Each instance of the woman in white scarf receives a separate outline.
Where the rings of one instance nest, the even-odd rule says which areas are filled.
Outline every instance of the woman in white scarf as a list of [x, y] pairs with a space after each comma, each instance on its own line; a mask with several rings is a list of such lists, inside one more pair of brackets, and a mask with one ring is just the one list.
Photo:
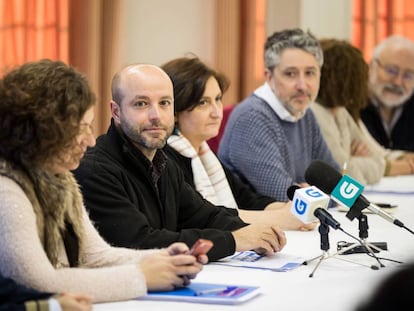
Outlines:
[[161, 66], [173, 80], [176, 128], [168, 140], [168, 145], [165, 149], [170, 158], [174, 159], [183, 170], [187, 180], [204, 198], [217, 205], [221, 205], [231, 208], [238, 208], [241, 218], [247, 223], [262, 222], [276, 224], [286, 230], [311, 230], [315, 228], [315, 224], [304, 224], [293, 216], [290, 212], [290, 202], [277, 202], [272, 198], [258, 194], [236, 176], [224, 167], [208, 145], [207, 140], [216, 136], [220, 127], [223, 115], [222, 95], [228, 89], [229, 81], [225, 76], [208, 67], [196, 57], [190, 58], [185, 57], [173, 60]]

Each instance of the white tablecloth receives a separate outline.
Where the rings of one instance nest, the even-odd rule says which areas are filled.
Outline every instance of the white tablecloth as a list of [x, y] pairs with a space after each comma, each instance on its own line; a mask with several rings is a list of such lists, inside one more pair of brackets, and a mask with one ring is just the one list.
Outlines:
[[[317, 260], [288, 272], [275, 272], [271, 271], [236, 267], [229, 267], [212, 264], [206, 265], [195, 281], [219, 283], [227, 284], [231, 283], [261, 286], [262, 294], [250, 301], [240, 305], [234, 306], [135, 300], [94, 305], [94, 310], [100, 311], [113, 310], [160, 310], [164, 311], [181, 310], [241, 310], [287, 310], [350, 311], [375, 288], [379, 281], [397, 269], [400, 265], [386, 260], [382, 260], [386, 267], [376, 270], [367, 267], [377, 263], [374, 259], [364, 254], [334, 256], [322, 262], [311, 279], [309, 275], [317, 263]], [[367, 242], [387, 241], [389, 250], [381, 252], [376, 256], [384, 257], [405, 262], [414, 260], [414, 235], [402, 228], [396, 226], [373, 214], [368, 214], [369, 234]], [[318, 229], [311, 232], [286, 231], [288, 242], [287, 246], [283, 249], [283, 253], [298, 256], [309, 259], [322, 254]], [[367, 192], [366, 196], [372, 202], [385, 202], [399, 205], [392, 213], [409, 228], [414, 231], [414, 194], [395, 194], [375, 192]], [[342, 228], [353, 235], [358, 236], [358, 219], [351, 221], [345, 217], [345, 213], [333, 210], [334, 217], [341, 222]], [[352, 239], [340, 231], [331, 229], [329, 234], [330, 248], [329, 254], [336, 253], [336, 242], [343, 240], [352, 242]], [[414, 177], [410, 178], [392, 178], [396, 188], [399, 184], [406, 189], [411, 185], [414, 193]], [[337, 258], [344, 258], [358, 263], [350, 263]]]

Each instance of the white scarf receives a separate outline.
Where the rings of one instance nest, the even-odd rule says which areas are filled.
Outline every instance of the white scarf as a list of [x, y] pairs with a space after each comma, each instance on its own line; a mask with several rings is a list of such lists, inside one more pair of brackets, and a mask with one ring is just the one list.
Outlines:
[[222, 205], [229, 208], [237, 208], [237, 204], [227, 180], [225, 173], [221, 164], [214, 153], [211, 150], [205, 141], [202, 143], [199, 155], [191, 144], [181, 133], [177, 131], [177, 135], [171, 135], [167, 141], [169, 145], [182, 155], [191, 159], [194, 182], [196, 189], [205, 199], [216, 205]]

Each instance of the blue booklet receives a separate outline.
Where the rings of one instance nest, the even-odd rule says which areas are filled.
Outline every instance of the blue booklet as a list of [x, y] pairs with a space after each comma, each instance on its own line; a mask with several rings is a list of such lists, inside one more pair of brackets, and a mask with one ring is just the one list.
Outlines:
[[247, 301], [260, 294], [260, 287], [256, 286], [232, 285], [222, 284], [202, 283], [193, 282], [189, 286], [178, 288], [172, 291], [162, 291], [150, 292], [145, 296], [144, 296], [137, 299], [150, 300], [178, 301], [198, 303], [219, 304], [238, 304]]

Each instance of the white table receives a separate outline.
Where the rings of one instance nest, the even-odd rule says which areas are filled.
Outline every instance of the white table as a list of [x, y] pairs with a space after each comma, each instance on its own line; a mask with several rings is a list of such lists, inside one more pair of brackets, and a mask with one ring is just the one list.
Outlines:
[[[264, 270], [222, 266], [211, 264], [207, 264], [195, 280], [200, 282], [231, 283], [261, 286], [262, 294], [252, 300], [240, 305], [232, 306], [152, 301], [142, 301], [134, 300], [121, 302], [98, 304], [94, 304], [94, 310], [100, 311], [113, 310], [160, 310], [164, 311], [179, 310], [245, 310], [286, 310], [351, 311], [365, 297], [371, 292], [378, 282], [398, 268], [399, 264], [383, 260], [386, 267], [379, 270], [373, 270], [368, 267], [339, 260], [334, 257], [323, 261], [311, 279], [309, 275], [315, 266], [317, 261], [288, 272], [275, 272]], [[390, 223], [376, 215], [368, 214], [369, 233], [368, 242], [379, 241], [386, 241], [388, 245], [388, 251], [376, 255], [406, 262], [414, 260], [414, 235], [404, 229]], [[322, 254], [318, 229], [311, 232], [286, 231], [288, 243], [283, 252], [309, 259]], [[414, 195], [410, 194], [401, 195], [373, 193], [368, 193], [367, 197], [372, 202], [385, 202], [399, 204], [393, 214], [409, 228], [414, 231]], [[331, 211], [335, 218], [340, 221], [343, 229], [358, 237], [358, 219], [351, 221], [345, 217], [345, 213], [337, 211]], [[340, 231], [331, 229], [329, 234], [330, 246], [330, 253], [336, 253], [336, 242], [341, 240], [352, 241], [352, 239]], [[375, 260], [364, 254], [340, 255], [340, 257], [369, 265], [376, 264]], [[409, 180], [414, 190], [414, 177]], [[403, 179], [406, 184], [408, 179]]]

